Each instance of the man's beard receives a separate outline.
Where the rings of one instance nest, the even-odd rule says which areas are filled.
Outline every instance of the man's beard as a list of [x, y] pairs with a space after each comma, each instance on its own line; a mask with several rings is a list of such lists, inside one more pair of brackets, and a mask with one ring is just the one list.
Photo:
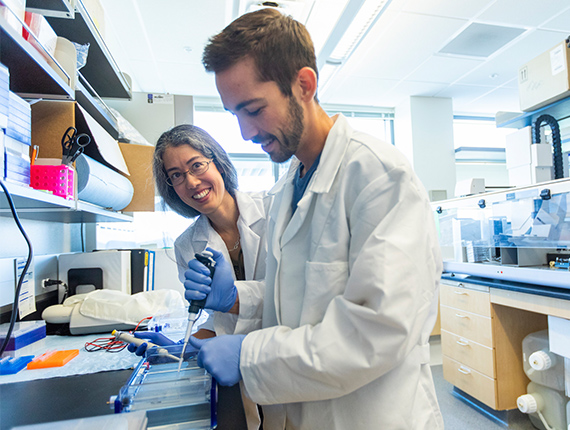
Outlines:
[[282, 163], [290, 159], [295, 153], [299, 147], [302, 134], [304, 130], [304, 114], [301, 106], [292, 95], [289, 99], [289, 107], [287, 123], [288, 123], [288, 128], [281, 133], [281, 139], [277, 140], [278, 146], [277, 150], [269, 154], [273, 162]]

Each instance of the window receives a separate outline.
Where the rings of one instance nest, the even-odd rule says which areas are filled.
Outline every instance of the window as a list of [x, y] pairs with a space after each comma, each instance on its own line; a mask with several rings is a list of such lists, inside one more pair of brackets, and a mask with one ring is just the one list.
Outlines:
[[506, 169], [505, 150], [506, 135], [513, 133], [516, 130], [505, 128], [497, 128], [494, 118], [482, 117], [454, 116], [454, 138], [456, 165], [456, 180], [460, 181], [471, 178], [484, 178], [486, 188], [502, 188], [509, 185], [508, 174]]
[[[230, 156], [238, 174], [239, 189], [244, 192], [269, 190], [288, 169], [290, 162], [278, 164], [272, 162], [259, 145], [242, 139], [237, 119], [230, 113], [224, 110], [219, 100], [195, 98], [194, 124], [202, 128], [212, 135]], [[194, 221], [180, 216], [171, 210], [163, 210], [162, 198], [156, 197], [156, 213], [135, 213], [133, 223], [98, 223], [96, 233], [96, 249], [108, 249], [120, 247], [140, 247], [159, 248], [172, 247], [175, 239]], [[393, 144], [393, 114], [391, 110], [387, 110], [340, 106], [322, 106], [330, 116], [342, 111], [353, 128], [373, 135], [385, 141]]]

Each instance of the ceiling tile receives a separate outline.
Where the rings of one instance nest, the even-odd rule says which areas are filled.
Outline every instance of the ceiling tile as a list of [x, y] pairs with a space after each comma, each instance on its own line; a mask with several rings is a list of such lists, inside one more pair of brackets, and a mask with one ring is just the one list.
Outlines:
[[467, 1], [447, 0], [432, 0], [428, 1], [422, 0], [409, 0], [403, 8], [404, 11], [431, 15], [436, 15], [448, 17], [453, 17], [463, 19], [470, 19], [478, 14], [491, 3], [493, 3], [493, 0], [471, 0]]
[[136, 79], [139, 88], [138, 91], [153, 93], [162, 93], [166, 92], [162, 76], [159, 73], [153, 62], [150, 61], [132, 60], [130, 62], [132, 69], [129, 75], [133, 76], [133, 83]]
[[506, 23], [523, 26], [536, 27], [549, 20], [552, 16], [556, 15], [569, 7], [568, 0], [543, 0], [539, 2], [535, 0], [496, 0], [490, 7], [477, 17], [477, 21], [485, 21], [493, 23]]
[[514, 44], [510, 46], [459, 80], [458, 84], [500, 86], [518, 76], [518, 71], [521, 66], [556, 44], [565, 39], [564, 33], [539, 30], [529, 32]]
[[483, 63], [483, 60], [479, 60], [437, 55], [433, 55], [423, 63], [414, 71], [410, 75], [406, 76], [406, 80], [440, 83], [447, 83], [455, 81]]
[[[388, 80], [373, 78], [364, 78], [352, 79], [351, 78], [344, 80], [336, 80], [323, 92], [318, 94], [323, 103], [338, 104], [359, 104], [371, 106], [385, 106], [383, 96], [399, 82], [395, 80]], [[394, 106], [389, 103], [387, 106]]]
[[462, 20], [421, 15], [409, 13], [400, 13], [395, 16], [391, 16], [390, 23], [381, 18], [345, 65], [356, 76], [376, 77], [386, 79], [401, 79], [409, 74], [430, 57], [432, 52], [439, 50], [450, 36], [465, 25], [466, 21]]
[[570, 5], [568, 9], [552, 19], [548, 21], [541, 26], [542, 29], [556, 30], [561, 31], [568, 33], [570, 32]]
[[193, 64], [183, 64], [172, 62], [162, 62], [157, 63], [159, 72], [162, 76], [164, 81], [165, 92], [173, 94], [203, 96], [218, 96], [215, 84], [214, 75], [206, 72], [201, 64], [191, 65]]
[[489, 112], [493, 114], [499, 111], [509, 111], [516, 112], [520, 111], [518, 93], [518, 89], [506, 88], [502, 87], [493, 90], [490, 92], [470, 102], [465, 106], [465, 110], [477, 112]]

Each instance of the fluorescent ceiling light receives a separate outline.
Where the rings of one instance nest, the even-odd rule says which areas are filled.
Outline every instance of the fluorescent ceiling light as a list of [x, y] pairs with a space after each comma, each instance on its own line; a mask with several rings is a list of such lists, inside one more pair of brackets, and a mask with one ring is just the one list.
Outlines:
[[332, 78], [347, 60], [368, 33], [392, 0], [347, 0], [346, 5], [317, 58], [320, 76], [320, 83], [321, 91], [325, 91], [324, 90]]
[[253, 12], [265, 8], [273, 8], [278, 10], [283, 14], [292, 16], [295, 19], [300, 22], [305, 23], [310, 13], [313, 4], [315, 0], [283, 0], [271, 1], [249, 0], [240, 0], [240, 6], [239, 15], [246, 13]]
[[386, 6], [388, 2], [385, 0], [369, 0], [364, 2], [356, 15], [346, 30], [330, 56], [329, 60], [340, 61], [345, 61], [362, 39], [368, 32], [382, 11]]

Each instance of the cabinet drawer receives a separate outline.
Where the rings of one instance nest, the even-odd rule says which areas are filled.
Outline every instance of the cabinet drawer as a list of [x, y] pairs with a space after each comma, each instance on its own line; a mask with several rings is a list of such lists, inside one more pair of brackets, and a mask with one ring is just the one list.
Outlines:
[[441, 327], [442, 329], [460, 336], [474, 341], [490, 348], [493, 348], [492, 337], [492, 318], [486, 317], [462, 310], [442, 305], [440, 306], [441, 318]]
[[441, 334], [441, 345], [443, 354], [473, 369], [474, 369], [491, 378], [495, 379], [494, 353], [494, 349], [446, 331], [442, 329]]
[[470, 289], [460, 286], [464, 284], [459, 283], [457, 287], [443, 284], [440, 287], [440, 298], [441, 304], [467, 311], [484, 316], [491, 317], [491, 310], [490, 297], [489, 293]]
[[494, 409], [496, 408], [496, 389], [495, 380], [486, 376], [481, 373], [458, 362], [444, 355], [443, 358], [443, 370], [444, 378], [453, 385], [462, 390]]

